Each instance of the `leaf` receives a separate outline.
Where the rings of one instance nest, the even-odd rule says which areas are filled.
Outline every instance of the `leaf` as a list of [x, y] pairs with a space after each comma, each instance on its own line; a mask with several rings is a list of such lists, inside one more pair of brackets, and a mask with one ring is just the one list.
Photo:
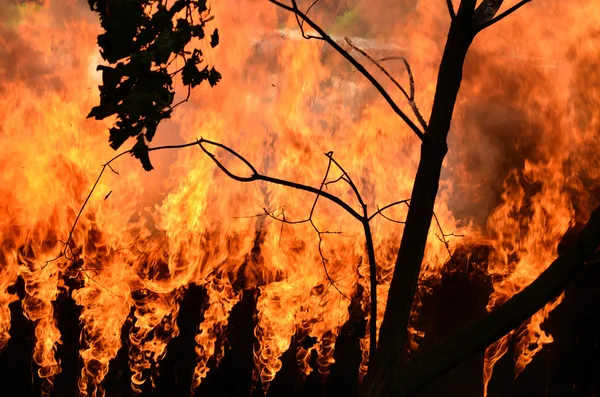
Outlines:
[[152, 171], [153, 167], [150, 161], [149, 154], [149, 148], [145, 142], [143, 134], [137, 135], [137, 140], [136, 144], [132, 147], [132, 154], [135, 158], [139, 159], [142, 164], [143, 168], [147, 171]]
[[193, 88], [198, 85], [204, 80], [208, 79], [210, 77], [206, 67], [201, 71], [197, 67], [193, 58], [189, 58], [186, 63], [182, 70], [182, 80], [185, 85], [189, 85]]
[[153, 122], [149, 123], [146, 125], [146, 129], [145, 136], [148, 141], [151, 142], [156, 132], [158, 125], [158, 121]]
[[87, 118], [94, 118], [97, 120], [101, 120], [114, 114], [118, 112], [118, 108], [115, 106], [104, 105], [100, 105], [92, 108], [90, 112], [87, 116]]
[[208, 73], [208, 78], [209, 84], [213, 87], [221, 80], [222, 76], [218, 71], [214, 69], [214, 67], [210, 69], [210, 70]]
[[172, 6], [170, 10], [173, 14], [174, 14], [184, 9], [188, 4], [188, 0], [177, 0]]
[[197, 8], [197, 11], [200, 13], [207, 11], [206, 2], [206, 0], [196, 0], [194, 2]]
[[198, 38], [198, 39], [202, 39], [206, 36], [205, 35], [204, 29], [202, 25], [193, 25], [192, 28], [192, 36]]
[[211, 36], [210, 44], [212, 48], [216, 47], [219, 43], [219, 38], [218, 29], [215, 29]]

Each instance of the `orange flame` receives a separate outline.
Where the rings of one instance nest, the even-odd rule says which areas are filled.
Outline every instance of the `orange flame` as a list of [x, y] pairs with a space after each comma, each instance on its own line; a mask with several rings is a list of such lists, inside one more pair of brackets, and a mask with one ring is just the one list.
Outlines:
[[[341, 326], [348, 321], [350, 300], [357, 299], [366, 314], [370, 305], [369, 276], [361, 225], [336, 206], [320, 199], [312, 218], [321, 235], [308, 223], [288, 225], [264, 215], [264, 210], [293, 221], [307, 218], [315, 196], [278, 186], [230, 181], [198, 148], [171, 152], [153, 152], [154, 172], [145, 175], [135, 161], [120, 160], [99, 182], [73, 232], [67, 259], [51, 260], [59, 254], [101, 165], [114, 156], [107, 144], [106, 124], [84, 119], [98, 99], [97, 47], [98, 22], [81, 1], [0, 4], [0, 143], [4, 149], [0, 155], [0, 350], [10, 341], [10, 304], [20, 299], [25, 314], [35, 325], [34, 359], [48, 395], [61, 366], [55, 350], [62, 341], [52, 304], [60, 294], [69, 294], [82, 309], [80, 395], [104, 396], [102, 383], [122, 344], [121, 335], [127, 321], [132, 390], [155, 378], [170, 341], [178, 335], [179, 304], [188, 285], [203, 285], [209, 297], [203, 320], [195, 336], [197, 361], [192, 384], [196, 388], [208, 374], [210, 358], [217, 364], [225, 354], [224, 339], [229, 315], [244, 290], [257, 291], [255, 377], [266, 391], [282, 365], [281, 358], [296, 334], [315, 338], [315, 345], [295, 347], [299, 371], [309, 375], [311, 355], [317, 354], [318, 371], [326, 377]], [[586, 217], [600, 181], [597, 93], [600, 75], [593, 63], [598, 56], [600, 6], [590, 0], [528, 6], [478, 37], [466, 62], [465, 79], [452, 126], [450, 148], [423, 264], [421, 295], [440, 278], [451, 253], [458, 244], [485, 243], [493, 248], [485, 269], [494, 282], [489, 311], [528, 285], [556, 258], [558, 244], [567, 230]], [[222, 44], [210, 55], [225, 79], [216, 88], [199, 87], [158, 133], [156, 145], [209, 137], [236, 149], [263, 173], [315, 186], [323, 179], [330, 149], [354, 180], [370, 210], [409, 197], [418, 159], [418, 141], [364, 80], [323, 44], [300, 39], [295, 19], [264, 2], [241, 3], [228, 0], [213, 4]], [[449, 23], [445, 8], [432, 1], [405, 1], [399, 6], [402, 16], [391, 17], [385, 1], [359, 3], [355, 23], [340, 27], [343, 2], [313, 13], [331, 31], [347, 30], [354, 43], [374, 55], [408, 57], [416, 80], [416, 99], [423, 115], [429, 115], [439, 61]], [[372, 221], [378, 273], [376, 326], [381, 323], [402, 228], [407, 206], [394, 206]], [[515, 374], [519, 374], [543, 346], [553, 341], [541, 325], [563, 297], [542, 308], [529, 322], [487, 349], [483, 380], [487, 386], [495, 363], [508, 349], [508, 338], [517, 338]], [[354, 207], [358, 204], [352, 190], [340, 180], [326, 188]], [[410, 350], [415, 350], [425, 334], [418, 328], [419, 296], [412, 317]], [[368, 361], [369, 333], [361, 339], [363, 375]], [[21, 299], [11, 289], [21, 277], [26, 292]], [[402, 68], [391, 61], [385, 64], [402, 81]], [[232, 170], [240, 166], [227, 157], [219, 157]], [[76, 280], [77, 288], [66, 287], [65, 279]], [[330, 182], [342, 173], [333, 166]], [[385, 87], [400, 98], [382, 74]]]

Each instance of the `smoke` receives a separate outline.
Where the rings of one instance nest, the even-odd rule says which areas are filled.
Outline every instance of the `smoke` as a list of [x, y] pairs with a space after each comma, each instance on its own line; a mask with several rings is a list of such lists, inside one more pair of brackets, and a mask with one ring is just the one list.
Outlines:
[[[63, 38], [68, 30], [67, 25], [73, 23], [91, 22], [93, 17], [85, 0], [46, 1], [40, 0], [12, 0], [0, 3], [0, 87], [3, 83], [22, 83], [37, 90], [48, 90], [59, 91], [64, 89], [61, 69], [73, 67], [88, 60], [79, 58], [80, 54], [73, 50], [78, 40], [70, 40]], [[59, 37], [55, 40], [49, 41], [40, 41], [39, 36], [44, 34]], [[45, 16], [39, 21], [44, 24], [36, 27], [35, 22], [41, 12]], [[46, 47], [51, 44], [51, 48]]]

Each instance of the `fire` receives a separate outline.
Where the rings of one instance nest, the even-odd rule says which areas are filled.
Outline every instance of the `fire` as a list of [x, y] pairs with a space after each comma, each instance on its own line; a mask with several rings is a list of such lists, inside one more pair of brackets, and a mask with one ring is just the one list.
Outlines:
[[[34, 361], [46, 395], [62, 368], [56, 349], [63, 343], [53, 304], [60, 294], [67, 294], [81, 307], [80, 376], [78, 387], [81, 395], [104, 396], [102, 384], [119, 349], [128, 348], [132, 390], [156, 379], [170, 342], [178, 336], [179, 305], [190, 285], [203, 286], [208, 300], [195, 338], [197, 359], [192, 382], [194, 389], [226, 353], [228, 316], [244, 293], [257, 293], [253, 378], [266, 390], [282, 366], [281, 357], [296, 334], [316, 340], [312, 345], [295, 344], [299, 372], [309, 375], [311, 354], [317, 355], [318, 371], [325, 377], [334, 361], [335, 342], [354, 302], [368, 315], [370, 304], [369, 271], [361, 225], [335, 205], [320, 198], [310, 223], [285, 224], [272, 217], [295, 221], [308, 218], [315, 199], [312, 195], [283, 187], [260, 183], [244, 184], [230, 180], [197, 148], [152, 153], [156, 170], [145, 174], [134, 160], [121, 159], [105, 171], [72, 232], [71, 228], [103, 164], [115, 155], [106, 143], [109, 124], [84, 119], [98, 100], [97, 21], [82, 0], [0, 4], [0, 142], [4, 150], [0, 154], [0, 350], [10, 342], [10, 305], [20, 300], [25, 316], [35, 325]], [[597, 70], [600, 6], [590, 0], [545, 4], [533, 2], [477, 39], [469, 55], [452, 129], [450, 147], [422, 269], [422, 295], [440, 278], [455, 247], [484, 244], [492, 248], [484, 269], [495, 283], [488, 304], [489, 311], [531, 283], [554, 260], [562, 236], [586, 217], [596, 201], [600, 177], [597, 99], [600, 76]], [[371, 87], [327, 47], [313, 40], [299, 40], [295, 19], [267, 3], [223, 1], [212, 4], [222, 43], [210, 55], [225, 78], [215, 88], [200, 86], [160, 129], [155, 145], [192, 141], [200, 136], [234, 147], [262, 173], [314, 186], [324, 178], [329, 151], [352, 177], [370, 211], [410, 196], [420, 144]], [[360, 23], [348, 27], [356, 45], [380, 56], [401, 55], [409, 59], [416, 82], [416, 100], [423, 116], [430, 113], [438, 65], [449, 23], [446, 10], [433, 2], [404, 0], [401, 19], [388, 22], [385, 2], [357, 6]], [[381, 323], [403, 224], [407, 205], [396, 205], [371, 222], [378, 272], [376, 325]], [[519, 374], [543, 346], [554, 341], [543, 329], [543, 322], [564, 297], [560, 297], [535, 315], [530, 321], [486, 350], [484, 384], [488, 383], [497, 360], [508, 351], [508, 338], [517, 338], [515, 374]], [[358, 202], [349, 186], [340, 181], [327, 185], [327, 190], [357, 208]], [[419, 328], [419, 298], [412, 317], [410, 350], [415, 350], [426, 335]], [[339, 13], [336, 7], [314, 8], [326, 28]], [[227, 167], [242, 175], [249, 171], [222, 152], [215, 152]], [[400, 81], [407, 81], [401, 61], [385, 63]], [[361, 338], [363, 375], [368, 361], [369, 331]], [[72, 241], [64, 259], [58, 257], [69, 235]], [[339, 179], [342, 171], [332, 166], [328, 181]], [[19, 278], [25, 283], [20, 297], [13, 289]], [[400, 99], [392, 84], [380, 77], [386, 88]]]

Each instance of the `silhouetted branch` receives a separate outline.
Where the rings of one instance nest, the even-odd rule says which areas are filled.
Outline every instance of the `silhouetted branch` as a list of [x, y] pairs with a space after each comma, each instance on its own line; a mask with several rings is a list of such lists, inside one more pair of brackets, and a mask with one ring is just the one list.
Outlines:
[[330, 184], [334, 184], [342, 180], [346, 181], [347, 182], [344, 175], [343, 174], [335, 180], [327, 181], [324, 186], [326, 187], [330, 185]]
[[[285, 186], [291, 187], [296, 189], [305, 191], [324, 197], [340, 206], [356, 219], [362, 221], [361, 215], [359, 214], [346, 203], [336, 196], [317, 188], [310, 186], [264, 175], [258, 173], [248, 161], [236, 152], [229, 148], [221, 144], [201, 138], [192, 144], [198, 144], [202, 149], [215, 163], [222, 171], [231, 178], [237, 181], [242, 182], [263, 181]], [[245, 163], [251, 170], [253, 174], [248, 177], [244, 177], [238, 176], [232, 173], [210, 152], [202, 145], [204, 143], [219, 147], [224, 149]]]
[[[322, 231], [318, 229], [312, 218], [312, 210], [308, 218], [300, 220], [292, 221], [286, 219], [284, 214], [282, 210], [282, 218], [278, 217], [276, 214], [269, 212], [265, 209], [265, 213], [264, 215], [268, 216], [274, 220], [286, 224], [295, 225], [305, 223], [309, 223], [312, 227], [317, 233], [319, 239], [318, 248], [319, 254], [321, 258], [322, 263], [325, 274], [330, 284], [346, 299], [351, 300], [337, 285], [339, 283], [334, 279], [332, 278], [329, 272], [327, 265], [329, 262], [322, 252], [322, 241], [323, 243], [322, 235], [327, 234], [341, 234], [341, 232], [335, 231]], [[313, 209], [318, 199], [318, 195], [314, 202]]]
[[[371, 360], [376, 349], [377, 319], [377, 270], [373, 240], [369, 223], [376, 215], [381, 215], [386, 219], [393, 220], [385, 216], [382, 211], [399, 204], [408, 204], [409, 200], [400, 200], [379, 208], [376, 212], [369, 216], [367, 207], [356, 185], [350, 176], [340, 164], [333, 157], [333, 151], [324, 154], [329, 159], [327, 169], [319, 188], [293, 182], [260, 174], [254, 166], [246, 158], [226, 145], [206, 139], [200, 138], [193, 142], [182, 144], [161, 146], [148, 148], [148, 152], [197, 146], [231, 179], [242, 182], [262, 181], [290, 187], [315, 194], [316, 196], [307, 219], [294, 221], [286, 219], [284, 210], [281, 211], [282, 217], [277, 216], [276, 212], [268, 211], [263, 207], [264, 214], [280, 222], [291, 224], [310, 223], [319, 236], [319, 243], [318, 247], [326, 277], [338, 292], [347, 299], [351, 299], [338, 287], [337, 283], [331, 276], [327, 267], [328, 260], [324, 256], [322, 249], [323, 234], [338, 234], [342, 232], [321, 231], [312, 220], [316, 206], [320, 197], [324, 197], [339, 206], [362, 223], [365, 235], [367, 252], [369, 260], [370, 294], [370, 358]], [[110, 164], [126, 154], [134, 155], [134, 149], [130, 149], [115, 156], [103, 165], [101, 170], [75, 219], [60, 255], [53, 260], [63, 257], [77, 264], [80, 269], [85, 272], [81, 265], [81, 261], [76, 260], [71, 245], [74, 231], [82, 214], [106, 169], [118, 174]], [[334, 181], [344, 181], [349, 184], [363, 210], [361, 215], [341, 199], [322, 189], [332, 182], [327, 180], [333, 163], [343, 174]], [[206, 145], [211, 145], [223, 150], [232, 155], [246, 165], [251, 172], [250, 176], [241, 176], [233, 173], [211, 152], [207, 149]], [[68, 250], [72, 253], [71, 258], [66, 255]]]
[[[382, 215], [383, 217], [383, 211], [389, 208], [400, 204], [405, 204], [408, 208], [409, 206], [410, 199], [404, 199], [406, 200], [402, 200], [391, 203], [381, 208], [378, 207], [378, 210], [374, 213], [368, 218], [368, 221], [371, 221], [374, 217], [378, 215]], [[403, 223], [405, 222], [393, 221], [399, 223]]]
[[[292, 6], [286, 4], [276, 0], [270, 0], [268, 1], [288, 11], [293, 13], [318, 33], [321, 37], [312, 36], [308, 38], [317, 38], [326, 42], [351, 63], [362, 75], [366, 77], [388, 103], [394, 111], [422, 141], [424, 138], [424, 132], [419, 129], [412, 121], [398, 106], [377, 80], [368, 72], [364, 66], [353, 57], [329, 36], [323, 29], [304, 13], [297, 8], [294, 1]], [[305, 36], [304, 30], [303, 35]]]
[[427, 125], [416, 104], [414, 96], [415, 91], [414, 88], [414, 78], [408, 61], [403, 57], [391, 57], [383, 58], [383, 60], [400, 59], [404, 62], [409, 78], [410, 95], [402, 86], [380, 63], [365, 51], [356, 46], [348, 37], [345, 37], [346, 42], [354, 49], [360, 53], [369, 60], [383, 72], [404, 95], [417, 119], [422, 126], [423, 130], [427, 130]]
[[452, 0], [446, 0], [446, 2], [449, 14], [451, 18], [452, 21], [456, 16], [452, 2]]
[[414, 78], [410, 65], [406, 59], [407, 58], [405, 58], [401, 56], [389, 56], [391, 57], [386, 57], [379, 59], [379, 62], [382, 62], [392, 60], [402, 60], [406, 68], [409, 79], [409, 85], [410, 93], [407, 99], [415, 99], [415, 93]]
[[388, 394], [396, 396], [410, 396], [445, 373], [476, 352], [482, 350], [511, 331], [517, 328], [525, 321], [540, 310], [552, 299], [559, 295], [584, 266], [586, 262], [600, 245], [600, 207], [597, 207], [592, 213], [588, 221], [567, 249], [562, 252], [543, 273], [526, 288], [501, 305], [466, 327], [445, 337], [433, 346], [411, 360], [405, 366], [400, 363], [389, 370], [387, 375], [390, 379]]
[[[323, 38], [318, 36], [308, 35], [305, 33], [304, 28], [304, 21], [300, 19], [299, 15], [296, 13], [294, 13], [295, 18], [298, 26], [301, 32], [303, 38], [308, 39], [312, 39], [323, 40]], [[319, 0], [315, 0], [307, 10], [306, 13], [307, 15], [310, 10], [318, 1]], [[297, 4], [295, 0], [292, 0], [292, 6], [296, 9], [298, 9]]]
[[479, 25], [474, 27], [475, 29], [475, 34], [476, 34], [494, 24], [498, 22], [511, 14], [526, 4], [533, 0], [522, 0], [502, 13], [491, 19]]
[[342, 180], [345, 180], [350, 186], [354, 192], [361, 206], [362, 207], [366, 206], [356, 186], [352, 180], [350, 176], [344, 169], [333, 157], [333, 152], [329, 151], [331, 152], [329, 152], [325, 154], [330, 160], [332, 162], [338, 167], [343, 174], [342, 176]]
[[[305, 219], [293, 221], [287, 220], [285, 216], [284, 210], [281, 211], [282, 217], [278, 217], [275, 213], [272, 213], [263, 208], [265, 214], [273, 219], [286, 224], [296, 225], [308, 222], [317, 233], [319, 239], [318, 248], [325, 274], [330, 284], [346, 299], [351, 300], [345, 293], [338, 288], [337, 283], [331, 276], [328, 269], [327, 264], [329, 262], [325, 257], [322, 251], [322, 241], [323, 243], [322, 234], [341, 234], [341, 232], [321, 231], [314, 222], [313, 217], [316, 206], [320, 195], [316, 195], [308, 217]], [[333, 160], [331, 152], [326, 154], [329, 159], [328, 165], [319, 189], [322, 190], [325, 185], [331, 169], [331, 165]]]
[[441, 236], [436, 235], [438, 238], [444, 245], [450, 257], [451, 258], [452, 258], [452, 254], [450, 250], [449, 243], [446, 239], [447, 235], [444, 233], [441, 225], [437, 216], [434, 211], [433, 216], [433, 217], [440, 231]]
[[473, 14], [473, 25], [478, 26], [489, 21], [494, 18], [497, 13], [505, 0], [483, 0], [475, 10]]

